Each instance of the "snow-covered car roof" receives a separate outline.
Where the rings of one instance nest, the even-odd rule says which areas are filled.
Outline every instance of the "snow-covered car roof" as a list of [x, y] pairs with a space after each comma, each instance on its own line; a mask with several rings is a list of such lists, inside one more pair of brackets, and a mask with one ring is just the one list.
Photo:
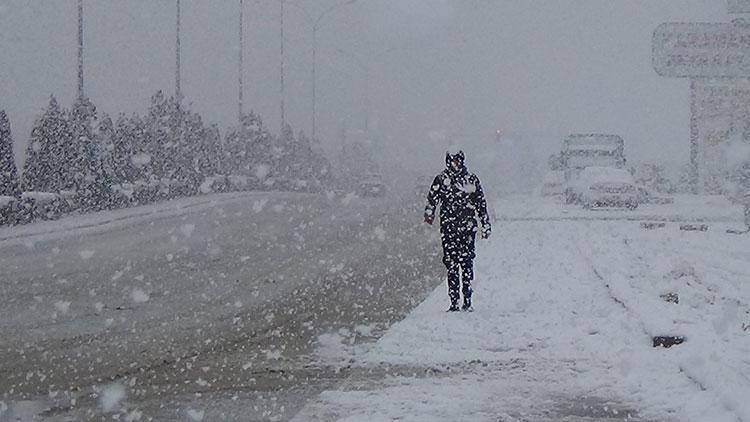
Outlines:
[[564, 142], [566, 146], [579, 148], [584, 147], [593, 147], [616, 146], [624, 142], [620, 136], [611, 134], [573, 134], [566, 137]]

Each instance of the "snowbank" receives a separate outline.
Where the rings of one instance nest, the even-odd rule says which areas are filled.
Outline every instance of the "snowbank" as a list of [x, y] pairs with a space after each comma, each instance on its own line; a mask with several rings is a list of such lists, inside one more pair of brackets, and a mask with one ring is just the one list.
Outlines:
[[[657, 230], [642, 230], [638, 221], [629, 221], [635, 213], [582, 211], [579, 218], [569, 220], [570, 208], [558, 205], [522, 210], [537, 199], [516, 202], [500, 201], [494, 209], [501, 218], [524, 217], [519, 221], [497, 221], [492, 240], [479, 243], [473, 313], [446, 313], [448, 301], [444, 282], [404, 320], [391, 327], [369, 351], [348, 357], [369, 377], [354, 375], [304, 408], [293, 420], [383, 421], [394, 420], [429, 421], [599, 420], [604, 419], [716, 422], [750, 420], [750, 366], [747, 360], [750, 350], [750, 236], [734, 236], [723, 231], [731, 223], [713, 223], [707, 232], [683, 232], [672, 222]], [[674, 206], [643, 211], [642, 216], [658, 215], [668, 219], [717, 221], [738, 218], [735, 209], [727, 210], [722, 200], [696, 201], [680, 197]], [[652, 346], [653, 335], [681, 335], [687, 342], [669, 349]], [[666, 302], [662, 296], [670, 292], [678, 293], [679, 303]]]

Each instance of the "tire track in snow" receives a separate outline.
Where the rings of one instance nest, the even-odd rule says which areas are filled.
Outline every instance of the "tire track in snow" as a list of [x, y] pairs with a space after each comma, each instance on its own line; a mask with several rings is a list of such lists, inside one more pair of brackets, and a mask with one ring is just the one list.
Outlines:
[[[599, 251], [610, 251], [606, 258], [614, 258], [615, 255], [630, 258], [623, 260], [629, 263], [643, 263], [636, 270], [643, 279], [645, 275], [653, 275], [653, 265], [649, 264], [643, 254], [633, 247], [633, 238], [628, 236], [628, 232], [622, 233], [617, 232], [618, 236], [611, 236], [605, 240], [597, 236], [604, 231], [593, 231], [588, 223], [586, 227], [586, 236], [578, 232], [575, 245], [590, 267], [597, 279], [601, 281], [610, 298], [625, 309], [629, 316], [638, 322], [643, 333], [650, 338], [653, 336], [640, 314], [627, 304], [627, 299], [618, 296], [610, 282], [603, 274], [602, 268], [595, 264], [593, 255], [584, 251], [581, 245], [592, 240], [594, 243], [591, 249]], [[725, 411], [731, 413], [735, 421], [744, 422], [743, 418], [720, 396], [718, 391], [708, 388], [691, 369], [681, 364], [676, 364], [680, 372], [686, 379], [701, 391], [710, 393], [716, 398], [715, 402], [720, 403]], [[659, 244], [664, 247], [658, 249], [659, 254], [671, 250], [668, 245], [668, 240]], [[614, 270], [628, 275], [631, 271], [615, 267]], [[609, 265], [615, 263], [618, 259], [606, 259]], [[674, 257], [679, 257], [678, 253], [670, 253]], [[652, 253], [652, 258], [658, 256], [658, 253]], [[614, 248], [618, 248], [615, 253]]]

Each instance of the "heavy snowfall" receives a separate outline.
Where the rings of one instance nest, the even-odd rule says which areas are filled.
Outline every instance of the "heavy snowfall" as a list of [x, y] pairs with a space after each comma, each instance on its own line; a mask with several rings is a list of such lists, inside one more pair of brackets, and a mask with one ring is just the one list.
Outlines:
[[750, 43], [750, 0], [552, 0], [386, 0], [56, 1], [0, 0], [0, 421], [211, 421], [750, 422]]

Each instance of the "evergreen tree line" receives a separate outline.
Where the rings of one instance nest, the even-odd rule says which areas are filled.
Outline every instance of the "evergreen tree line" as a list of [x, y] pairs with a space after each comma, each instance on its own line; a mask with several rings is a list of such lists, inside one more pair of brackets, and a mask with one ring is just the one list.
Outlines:
[[5, 112], [0, 111], [0, 195], [18, 197], [23, 192], [53, 192], [72, 197], [81, 210], [90, 211], [147, 202], [164, 197], [186, 196], [198, 193], [207, 180], [225, 179], [223, 183], [217, 183], [218, 189], [239, 188], [226, 181], [226, 174], [243, 181], [242, 189], [291, 190], [319, 190], [333, 183], [331, 165], [321, 150], [301, 132], [296, 137], [290, 126], [286, 126], [280, 136], [273, 135], [264, 127], [260, 116], [250, 113], [242, 116], [238, 125], [229, 129], [223, 142], [217, 125], [205, 125], [200, 115], [187, 109], [172, 97], [167, 97], [160, 90], [152, 97], [146, 115], [121, 115], [114, 121], [105, 113], [98, 115], [96, 108], [88, 99], [79, 99], [69, 110], [61, 107], [53, 96], [44, 112], [34, 122], [26, 153], [26, 159], [20, 179], [13, 157], [9, 122]]

